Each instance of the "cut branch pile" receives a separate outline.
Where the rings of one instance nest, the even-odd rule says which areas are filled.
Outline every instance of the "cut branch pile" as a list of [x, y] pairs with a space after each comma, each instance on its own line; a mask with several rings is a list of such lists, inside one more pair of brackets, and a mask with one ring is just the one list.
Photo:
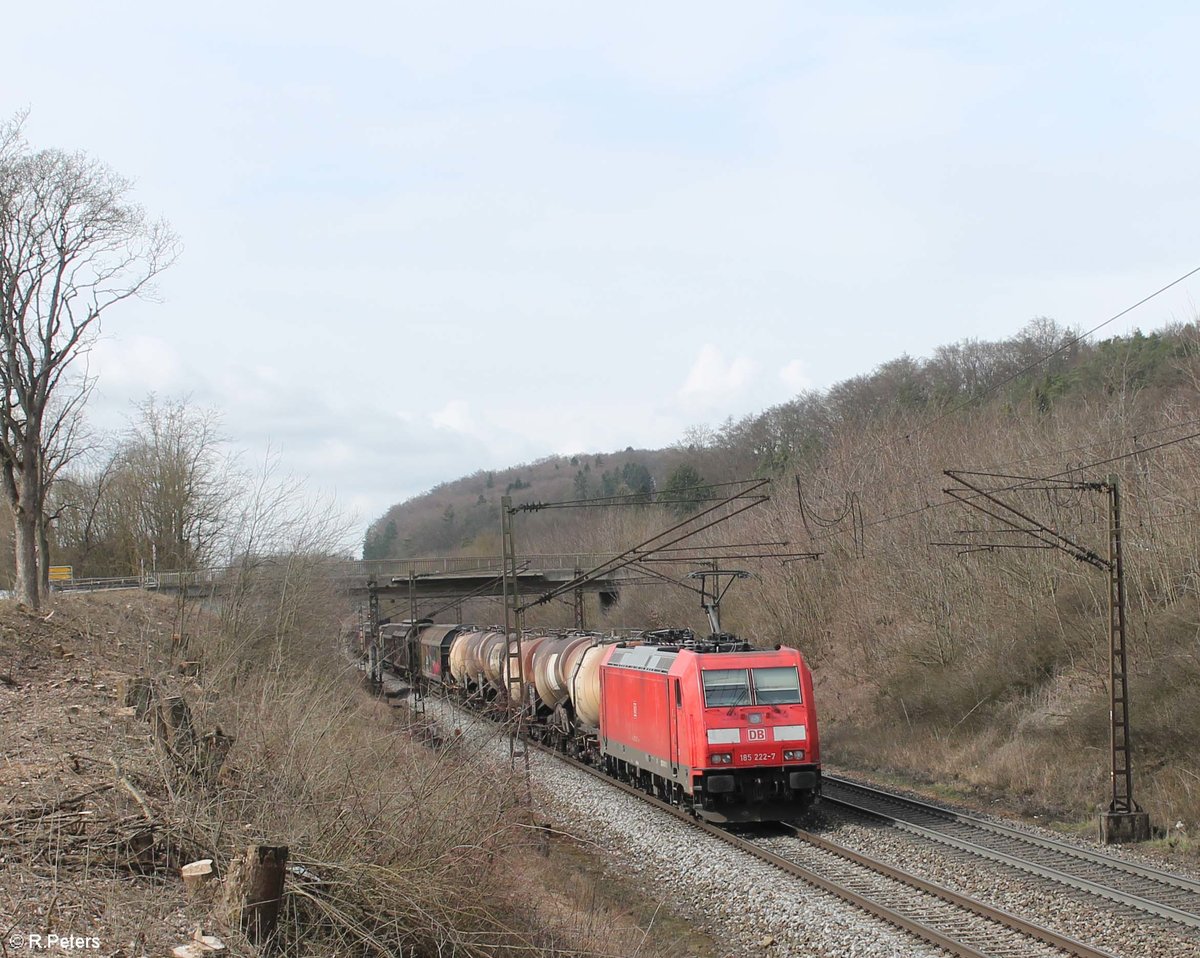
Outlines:
[[[37, 870], [105, 870], [111, 872], [146, 874], [176, 871], [182, 864], [207, 855], [209, 843], [198, 835], [188, 820], [181, 820], [176, 805], [155, 800], [153, 785], [139, 784], [113, 761], [113, 778], [49, 801], [0, 811], [0, 863], [23, 863]], [[148, 723], [151, 735], [165, 759], [170, 776], [198, 784], [212, 783], [220, 771], [234, 740], [217, 728], [198, 737], [189, 705], [182, 695], [164, 695], [147, 676], [127, 676], [117, 686], [118, 705], [129, 714]]]
[[7, 811], [0, 821], [0, 861], [11, 864], [21, 862], [39, 871], [90, 870], [144, 874], [165, 872], [177, 868], [180, 862], [195, 858], [200, 846], [185, 823], [172, 821], [166, 810], [142, 796], [134, 813], [121, 798], [121, 794], [142, 795], [124, 776], [118, 784], [105, 784], [66, 796], [57, 802]]

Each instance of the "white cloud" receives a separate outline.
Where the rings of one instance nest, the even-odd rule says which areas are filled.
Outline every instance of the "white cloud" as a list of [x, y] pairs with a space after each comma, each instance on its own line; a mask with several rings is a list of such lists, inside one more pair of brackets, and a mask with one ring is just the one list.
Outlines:
[[[1034, 314], [1089, 326], [1191, 266], [1178, 261], [1200, 213], [1200, 192], [1188, 189], [1200, 150], [1189, 95], [1200, 67], [1187, 54], [1190, 31], [1101, 15], [1082, 25], [1019, 2], [998, 13], [818, 14], [776, 1], [732, 14], [727, 5], [670, 2], [621, 12], [536, 1], [514, 5], [475, 4], [471, 17], [406, 4], [387, 13], [356, 0], [334, 22], [309, 0], [278, 11], [216, 0], [199, 34], [184, 10], [138, 0], [119, 16], [73, 3], [81, 29], [60, 37], [32, 4], [14, 5], [10, 32], [33, 39], [9, 51], [12, 74], [35, 75], [38, 52], [52, 39], [67, 51], [30, 103], [0, 88], [0, 118], [32, 105], [27, 132], [34, 146], [81, 147], [138, 182], [135, 200], [175, 224], [188, 249], [159, 284], [166, 305], [132, 300], [113, 310], [89, 363], [100, 382], [88, 416], [116, 429], [148, 390], [223, 409], [230, 440], [254, 453], [269, 444], [318, 486], [339, 489], [368, 521], [397, 500], [464, 473], [562, 453], [669, 444], [692, 423], [750, 415], [805, 388], [823, 387], [901, 354], [924, 355], [941, 341], [1007, 336]], [[1146, 327], [1194, 315], [1195, 280], [1128, 318]], [[1090, 162], [1116, 121], [1146, 134]], [[1074, 242], [1028, 228], [1036, 222], [1070, 223]], [[100, 76], [87, 56], [97, 46], [117, 52]], [[1105, 218], [1130, 224], [1115, 240]], [[731, 335], [729, 316], [747, 318]]]
[[141, 393], [171, 391], [177, 390], [183, 369], [183, 363], [176, 347], [157, 336], [133, 335], [119, 338], [103, 337], [92, 347], [89, 363], [93, 371], [103, 370], [103, 387], [110, 387], [115, 391]]
[[430, 415], [430, 420], [435, 426], [456, 432], [470, 434], [472, 430], [472, 420], [467, 401], [455, 399], [450, 401], [443, 407]]
[[728, 401], [743, 391], [750, 382], [755, 368], [753, 363], [748, 357], [738, 356], [727, 361], [719, 348], [710, 343], [703, 346], [678, 393], [679, 401], [692, 408], [717, 406]]
[[809, 388], [814, 384], [802, 360], [797, 359], [790, 362], [779, 370], [779, 378], [789, 389], [796, 393]]

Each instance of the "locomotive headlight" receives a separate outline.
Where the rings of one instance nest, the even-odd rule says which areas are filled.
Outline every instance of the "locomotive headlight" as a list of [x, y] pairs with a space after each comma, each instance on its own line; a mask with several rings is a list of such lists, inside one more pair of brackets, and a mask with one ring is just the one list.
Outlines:
[[731, 764], [732, 760], [732, 753], [715, 753], [710, 755], [710, 764]]
[[806, 752], [802, 749], [796, 750], [785, 750], [783, 753], [783, 757], [784, 761], [804, 761]]

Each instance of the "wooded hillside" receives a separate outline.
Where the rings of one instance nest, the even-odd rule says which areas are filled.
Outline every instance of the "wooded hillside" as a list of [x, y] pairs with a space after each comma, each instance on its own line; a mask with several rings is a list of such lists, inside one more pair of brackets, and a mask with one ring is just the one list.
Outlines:
[[[787, 542], [789, 550], [821, 553], [816, 561], [741, 563], [757, 577], [734, 588], [724, 606], [725, 625], [764, 645], [784, 641], [804, 649], [817, 672], [830, 760], [899, 769], [967, 787], [1004, 791], [1035, 806], [1083, 814], [1107, 796], [1107, 576], [1057, 550], [1020, 548], [976, 549], [973, 544], [1035, 544], [944, 494], [946, 469], [980, 470], [1021, 476], [1120, 477], [1125, 511], [1137, 797], [1161, 821], [1200, 821], [1200, 769], [1189, 744], [1200, 729], [1200, 703], [1191, 692], [1200, 680], [1200, 503], [1200, 389], [1200, 334], [1195, 323], [1088, 344], [1049, 320], [1036, 320], [1010, 341], [954, 343], [923, 359], [901, 357], [866, 374], [710, 431], [697, 430], [672, 449], [550, 460], [492, 475], [476, 474], [390, 510], [368, 532], [368, 555], [383, 557], [464, 551], [498, 554], [498, 498], [509, 486], [516, 502], [580, 498], [579, 475], [588, 476], [587, 495], [604, 495], [604, 479], [635, 461], [649, 471], [659, 489], [685, 465], [709, 483], [756, 475], [772, 478], [772, 501], [699, 538], [705, 543]], [[621, 509], [559, 510], [518, 517], [518, 550], [529, 553], [623, 550], [677, 520], [672, 508], [652, 504]], [[1108, 505], [1096, 493], [1044, 489], [1011, 492], [1012, 501], [1047, 525], [1102, 554], [1107, 546]], [[603, 619], [591, 608], [592, 625], [704, 625], [694, 593], [660, 584], [624, 590], [619, 605]], [[567, 624], [571, 610], [555, 604], [537, 610], [534, 622]], [[500, 609], [479, 601], [463, 617], [496, 622]], [[659, 567], [678, 579], [695, 566]]]

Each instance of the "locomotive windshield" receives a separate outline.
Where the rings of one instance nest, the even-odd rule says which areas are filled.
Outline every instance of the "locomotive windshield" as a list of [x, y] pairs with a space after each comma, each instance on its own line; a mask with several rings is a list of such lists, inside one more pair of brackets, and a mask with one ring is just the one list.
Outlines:
[[725, 707], [750, 704], [751, 698], [748, 671], [744, 669], [715, 669], [702, 671], [706, 707]]
[[705, 704], [708, 708], [750, 705], [768, 705], [801, 704], [798, 670], [793, 666], [749, 669], [722, 669], [702, 670]]
[[801, 697], [798, 673], [795, 666], [758, 668], [752, 669], [755, 703], [765, 705], [801, 704]]

